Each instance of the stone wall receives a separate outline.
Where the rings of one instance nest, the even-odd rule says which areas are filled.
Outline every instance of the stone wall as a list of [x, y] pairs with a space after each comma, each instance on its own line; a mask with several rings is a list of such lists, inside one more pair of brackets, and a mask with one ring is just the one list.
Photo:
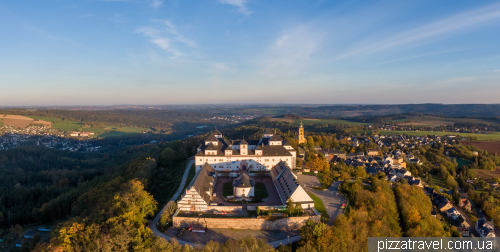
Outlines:
[[209, 206], [206, 208], [210, 211], [211, 210], [218, 211], [222, 211], [231, 212], [238, 211], [242, 210], [242, 206]]
[[[199, 222], [201, 224], [206, 222], [208, 228], [229, 228], [240, 229], [263, 230], [273, 230], [292, 231], [300, 229], [305, 223], [309, 219], [313, 219], [319, 222], [321, 217], [318, 215], [316, 216], [290, 217], [278, 219], [273, 221], [267, 220], [264, 218], [210, 218], [200, 219]], [[186, 217], [179, 217], [175, 216], [173, 219], [173, 227], [187, 227], [191, 224], [198, 224], [198, 218]]]

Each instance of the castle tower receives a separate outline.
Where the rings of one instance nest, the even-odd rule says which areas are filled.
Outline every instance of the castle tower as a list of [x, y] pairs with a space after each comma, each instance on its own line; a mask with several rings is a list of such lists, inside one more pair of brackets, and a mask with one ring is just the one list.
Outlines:
[[305, 143], [307, 142], [304, 136], [304, 130], [302, 120], [301, 121], [299, 129], [298, 142], [300, 144]]

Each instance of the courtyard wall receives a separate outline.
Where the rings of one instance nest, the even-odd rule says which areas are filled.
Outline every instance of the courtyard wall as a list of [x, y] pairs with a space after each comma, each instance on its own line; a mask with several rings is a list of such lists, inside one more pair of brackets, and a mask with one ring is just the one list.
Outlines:
[[173, 216], [173, 226], [179, 228], [186, 228], [190, 225], [195, 224], [205, 224], [206, 221], [207, 228], [229, 228], [240, 229], [263, 230], [273, 230], [292, 231], [299, 230], [309, 218], [319, 222], [321, 217], [319, 214], [315, 216], [290, 217], [277, 219], [273, 221], [262, 218], [205, 218], [181, 217]]

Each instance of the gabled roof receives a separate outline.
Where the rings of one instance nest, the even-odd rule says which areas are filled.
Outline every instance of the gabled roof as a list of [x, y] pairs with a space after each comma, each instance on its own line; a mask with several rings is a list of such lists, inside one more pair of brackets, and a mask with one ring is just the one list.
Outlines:
[[237, 178], [235, 180], [233, 184], [234, 187], [254, 187], [255, 185], [255, 180], [250, 178], [248, 174], [246, 172], [242, 172], [242, 174]]
[[273, 131], [269, 128], [268, 127], [264, 133], [264, 135], [274, 135]]
[[239, 144], [241, 145], [244, 144], [248, 145], [247, 141], [244, 139], [242, 140], [241, 141]]
[[273, 135], [269, 141], [283, 141], [282, 137], [276, 134], [274, 135]]
[[216, 135], [215, 132], [211, 132], [207, 138], [206, 137], [205, 141], [218, 141], [218, 140], [215, 135]]
[[217, 130], [216, 126], [215, 129], [213, 133], [216, 135], [223, 135]]
[[192, 186], [208, 205], [210, 201], [211, 194], [210, 196], [207, 192], [208, 190], [209, 192], [211, 187], [210, 182], [214, 182], [214, 177], [211, 175], [215, 174], [215, 172], [214, 168], [207, 163], [205, 163], [202, 167], [195, 180]]
[[213, 143], [210, 143], [205, 150], [217, 150], [217, 149]]

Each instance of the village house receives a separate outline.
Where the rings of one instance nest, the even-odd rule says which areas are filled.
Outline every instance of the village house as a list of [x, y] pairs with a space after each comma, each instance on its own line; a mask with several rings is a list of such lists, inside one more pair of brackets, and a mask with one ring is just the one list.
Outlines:
[[489, 221], [487, 221], [484, 217], [476, 221], [475, 227], [476, 231], [480, 234], [481, 237], [496, 237], [494, 231], [494, 225], [493, 220]]
[[459, 202], [458, 206], [463, 209], [467, 209], [465, 210], [471, 211], [471, 205], [470, 201], [469, 201], [466, 199], [461, 199]]
[[373, 157], [378, 155], [379, 153], [380, 152], [376, 149], [367, 149], [367, 156], [371, 156]]
[[178, 208], [182, 211], [197, 211], [195, 212], [207, 211], [207, 207], [212, 199], [213, 189], [217, 178], [215, 169], [208, 164], [202, 165], [202, 167], [196, 178], [194, 179], [188, 187], [182, 198], [178, 203]]
[[312, 199], [304, 189], [297, 181], [297, 177], [292, 171], [286, 164], [285, 162], [280, 162], [272, 168], [271, 173], [272, 178], [281, 200], [285, 204], [290, 199], [295, 204], [300, 203], [303, 209], [308, 209], [314, 206], [314, 202]]

